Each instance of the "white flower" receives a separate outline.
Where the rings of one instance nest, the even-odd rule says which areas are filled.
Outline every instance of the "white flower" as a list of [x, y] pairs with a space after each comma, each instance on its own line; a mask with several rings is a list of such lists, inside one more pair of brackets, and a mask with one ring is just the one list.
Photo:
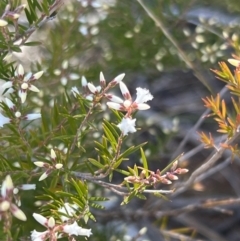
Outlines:
[[24, 103], [26, 99], [27, 95], [27, 90], [30, 90], [34, 92], [39, 92], [40, 90], [35, 86], [31, 84], [31, 82], [36, 80], [40, 78], [42, 76], [43, 72], [44, 71], [40, 71], [34, 74], [30, 73], [24, 76], [24, 70], [22, 65], [20, 64], [17, 69], [17, 75], [20, 79], [21, 81], [20, 89], [18, 93], [20, 98], [21, 98], [21, 102]]
[[51, 174], [53, 170], [58, 170], [62, 168], [63, 166], [63, 164], [61, 163], [57, 163], [56, 161], [57, 157], [55, 152], [54, 149], [51, 149], [51, 155], [50, 153], [51, 160], [53, 164], [50, 164], [46, 162], [39, 161], [33, 162], [36, 166], [45, 168], [46, 171], [40, 176], [39, 181], [41, 181], [45, 179]]
[[9, 108], [10, 109], [14, 109], [14, 105], [15, 106], [13, 102], [11, 100], [7, 98], [5, 98], [5, 102], [6, 104]]
[[49, 232], [48, 230], [43, 232], [39, 232], [35, 230], [34, 229], [31, 233], [31, 240], [34, 241], [42, 241], [46, 240], [47, 236], [48, 238]]
[[[51, 237], [55, 236], [57, 238], [55, 240], [63, 235], [62, 234], [67, 232], [68, 236], [74, 235], [79, 236], [77, 235], [85, 236], [89, 237], [92, 233], [91, 234], [91, 229], [85, 229], [80, 227], [76, 222], [76, 221], [72, 224], [61, 224], [57, 225], [54, 218], [52, 216], [48, 219], [41, 215], [34, 212], [33, 216], [39, 223], [47, 228], [47, 230], [43, 232], [39, 232], [35, 230], [34, 229], [31, 233], [31, 240], [34, 241], [44, 241]], [[58, 234], [58, 232], [62, 232], [62, 233]]]
[[119, 84], [121, 92], [124, 98], [124, 100], [116, 96], [110, 94], [106, 94], [106, 97], [112, 102], [107, 102], [108, 107], [114, 109], [122, 111], [126, 111], [130, 115], [136, 110], [145, 110], [150, 108], [150, 106], [144, 103], [146, 102], [153, 99], [153, 97], [150, 93], [149, 90], [138, 87], [136, 90], [137, 90], [137, 96], [135, 101], [133, 101], [130, 93], [126, 85], [125, 85], [121, 80]]
[[73, 94], [75, 98], [77, 95], [81, 95], [80, 94], [78, 90], [77, 87], [72, 87], [71, 91]]
[[[60, 217], [62, 221], [63, 222], [67, 221], [70, 219], [68, 218], [74, 216], [76, 212], [76, 209], [78, 209], [78, 206], [75, 204], [71, 204], [67, 202], [68, 203], [63, 204], [65, 205], [61, 207], [57, 210], [63, 214], [66, 214], [66, 216], [64, 215], [60, 216]], [[69, 217], [67, 217], [68, 215]]]
[[70, 234], [68, 235], [85, 236], [90, 237], [91, 233], [92, 235], [91, 229], [85, 229], [77, 225], [76, 221], [72, 224], [68, 224], [64, 225], [63, 230], [63, 232]]
[[[139, 110], [140, 108], [141, 110], [141, 105], [148, 101], [153, 99], [153, 97], [150, 93], [149, 90], [138, 87], [137, 89], [136, 87], [137, 93], [137, 97], [135, 101], [137, 103], [138, 103], [139, 108], [140, 106]], [[147, 106], [146, 103], [145, 106]]]
[[136, 132], [135, 125], [136, 119], [124, 118], [123, 118], [121, 122], [117, 125], [121, 131], [122, 131], [123, 135], [128, 135], [128, 133], [132, 133]]
[[20, 220], [25, 221], [27, 220], [26, 216], [23, 212], [23, 211], [18, 208], [12, 201], [14, 186], [11, 178], [10, 175], [8, 175], [3, 182], [1, 189], [0, 208], [0, 220], [1, 218], [1, 212], [5, 212], [10, 211], [13, 215], [14, 216]]
[[55, 220], [53, 217], [51, 217], [48, 219], [41, 215], [36, 213], [33, 213], [33, 216], [37, 222], [38, 222], [42, 225], [49, 229], [43, 232], [39, 232], [35, 230], [34, 229], [31, 233], [31, 240], [34, 241], [44, 241], [46, 240], [53, 235], [57, 237], [57, 230], [55, 230], [56, 225]]

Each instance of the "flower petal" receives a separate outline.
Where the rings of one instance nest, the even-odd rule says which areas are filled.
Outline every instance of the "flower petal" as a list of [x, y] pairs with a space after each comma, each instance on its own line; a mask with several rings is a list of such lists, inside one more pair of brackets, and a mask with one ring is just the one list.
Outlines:
[[17, 72], [19, 76], [23, 76], [24, 74], [24, 69], [22, 65], [20, 63], [17, 70]]
[[33, 216], [36, 221], [42, 225], [46, 227], [47, 227], [48, 220], [46, 220], [48, 219], [43, 216], [39, 214], [35, 213], [33, 213]]
[[8, 118], [4, 116], [0, 113], [0, 127], [3, 127], [4, 124], [10, 123], [10, 118]]
[[2, 184], [1, 191], [1, 193], [2, 197], [6, 197], [10, 191], [12, 191], [14, 187], [13, 184], [10, 174], [9, 176], [8, 174]]
[[34, 114], [30, 114], [26, 115], [27, 120], [34, 120], [40, 118], [41, 118], [41, 114], [40, 113], [36, 113]]
[[135, 101], [136, 103], [141, 104], [139, 103], [144, 103], [148, 101], [153, 99], [153, 97], [150, 93], [149, 90], [138, 87], [136, 90], [137, 90], [137, 97]]
[[84, 75], [83, 77], [82, 75], [81, 81], [82, 87], [86, 87], [88, 83], [87, 84], [87, 80]]
[[51, 149], [50, 153], [51, 151], [51, 158], [54, 159], [56, 158], [56, 154], [54, 150], [55, 149]]
[[108, 102], [106, 103], [108, 107], [113, 109], [120, 110], [121, 110], [122, 106], [121, 104], [113, 102]]
[[100, 77], [99, 75], [100, 81], [101, 86], [105, 86], [106, 82], [105, 78], [102, 72], [100, 72]]
[[88, 83], [87, 85], [89, 90], [90, 90], [91, 93], [95, 94], [97, 91], [97, 89], [92, 83]]
[[43, 75], [44, 71], [40, 71], [36, 73], [31, 77], [36, 80], [38, 79]]
[[11, 109], [13, 109], [14, 105], [15, 107], [14, 103], [10, 100], [11, 99], [5, 98], [5, 102], [7, 106]]
[[61, 215], [60, 217], [62, 221], [63, 222], [67, 221], [71, 218], [69, 217], [73, 217], [75, 215], [76, 211], [78, 208], [79, 207], [75, 204], [71, 204], [67, 202], [65, 203], [64, 204], [64, 205], [57, 210], [63, 214], [66, 214], [66, 217], [65, 215]]
[[141, 110], [146, 110], [150, 108], [151, 107], [147, 104], [142, 103], [144, 104], [140, 104], [136, 105], [139, 107], [136, 109]]
[[236, 67], [238, 67], [240, 64], [240, 60], [234, 59], [228, 59], [228, 62], [232, 65]]
[[27, 218], [23, 211], [16, 206], [15, 204], [11, 204], [10, 209], [13, 215], [18, 219], [22, 221], [26, 221], [27, 219]]
[[13, 86], [13, 82], [12, 81], [9, 81], [5, 82], [1, 87], [3, 93], [5, 91], [5, 89], [10, 88]]
[[0, 27], [3, 27], [7, 25], [8, 23], [8, 22], [2, 19], [0, 19]]
[[24, 103], [26, 101], [27, 93], [28, 92], [24, 91], [19, 90], [19, 97], [21, 98], [21, 102]]
[[117, 83], [120, 83], [124, 77], [125, 75], [125, 73], [123, 73], [121, 74], [116, 77], [115, 77], [113, 81]]
[[80, 227], [76, 222], [76, 221], [72, 224], [66, 224], [63, 228], [63, 232], [68, 233], [70, 235], [74, 235], [79, 236], [79, 235], [83, 236], [87, 236], [88, 237], [92, 234], [91, 229], [85, 229]]
[[131, 95], [126, 85], [121, 81], [119, 84], [121, 92], [125, 100], [132, 100]]
[[122, 99], [114, 95], [110, 94], [106, 94], [106, 98], [107, 98], [112, 102], [118, 103], [121, 104], [124, 102]]
[[46, 236], [47, 237], [49, 232], [48, 230], [43, 232], [39, 232], [35, 230], [34, 229], [31, 233], [31, 240], [34, 241], [42, 241], [46, 240]]
[[77, 87], [72, 87], [71, 91], [73, 94], [75, 98], [77, 95], [81, 95], [80, 94], [78, 90]]
[[45, 172], [40, 176], [39, 181], [41, 181], [47, 178], [48, 176], [47, 172]]
[[30, 85], [29, 90], [33, 91], [34, 92], [40, 92], [40, 91], [36, 86], [32, 85]]

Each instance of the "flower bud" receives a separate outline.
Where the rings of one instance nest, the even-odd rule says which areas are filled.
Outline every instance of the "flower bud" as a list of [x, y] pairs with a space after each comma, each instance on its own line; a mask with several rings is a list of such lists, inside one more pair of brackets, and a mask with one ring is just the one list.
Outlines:
[[3, 27], [7, 25], [8, 23], [8, 22], [2, 19], [0, 19], [0, 27]]
[[178, 168], [173, 172], [176, 174], [184, 174], [188, 172], [190, 170], [183, 168]]

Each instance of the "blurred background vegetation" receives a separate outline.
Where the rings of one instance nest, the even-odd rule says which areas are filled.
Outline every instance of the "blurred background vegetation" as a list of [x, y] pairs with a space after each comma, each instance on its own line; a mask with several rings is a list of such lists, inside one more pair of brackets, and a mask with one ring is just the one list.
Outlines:
[[[45, 24], [31, 36], [30, 41], [41, 41], [41, 46], [22, 48], [22, 53], [15, 53], [14, 58], [24, 65], [25, 69], [45, 70], [45, 76], [39, 82], [39, 87], [42, 91], [40, 96], [30, 99], [36, 106], [47, 112], [52, 108], [53, 100], [60, 101], [65, 90], [70, 94], [71, 86], [81, 87], [81, 76], [85, 76], [88, 81], [98, 84], [100, 71], [102, 70], [108, 82], [121, 73], [126, 73], [125, 81], [133, 94], [138, 86], [149, 88], [155, 99], [151, 103], [151, 110], [144, 113], [138, 113], [138, 126], [142, 126], [142, 130], [132, 136], [135, 145], [147, 140], [146, 152], [151, 170], [161, 169], [180, 153], [186, 153], [180, 165], [188, 168], [190, 174], [202, 164], [211, 152], [203, 149], [196, 131], [211, 131], [215, 136], [217, 127], [211, 119], [205, 119], [198, 129], [191, 129], [205, 111], [201, 98], [221, 91], [224, 85], [214, 77], [210, 70], [218, 68], [218, 62], [227, 60], [232, 53], [239, 54], [240, 6], [238, 0], [209, 1], [205, 0], [141, 0], [161, 23], [163, 28], [158, 27], [137, 0], [65, 0], [63, 6], [49, 22]], [[110, 201], [106, 211], [93, 211], [98, 222], [92, 225], [94, 235], [88, 240], [133, 240], [150, 240], [154, 241], [165, 240], [187, 240], [238, 241], [240, 236], [239, 224], [240, 220], [239, 204], [229, 205], [223, 209], [217, 208], [197, 208], [188, 212], [169, 212], [175, 210], [180, 210], [190, 205], [195, 205], [211, 199], [236, 198], [240, 196], [239, 159], [223, 166], [187, 191], [175, 197], [169, 197], [170, 202], [152, 196], [146, 201], [135, 200], [123, 207], [118, 207], [122, 199], [109, 192]], [[138, 232], [142, 227], [147, 227], [147, 233], [141, 237]], [[19, 21], [23, 26], [27, 22], [23, 15]], [[139, 163], [138, 159], [133, 155], [131, 163]], [[217, 165], [221, 164], [228, 157], [227, 153]], [[104, 192], [96, 187], [91, 192]], [[169, 38], [164, 31], [168, 32], [175, 44]], [[116, 176], [114, 182], [120, 182], [120, 178]], [[173, 186], [162, 186], [164, 190]], [[189, 138], [182, 142], [187, 133]], [[182, 180], [187, 179], [187, 174]], [[159, 217], [155, 214], [159, 211]], [[184, 54], [185, 60], [180, 53]]]

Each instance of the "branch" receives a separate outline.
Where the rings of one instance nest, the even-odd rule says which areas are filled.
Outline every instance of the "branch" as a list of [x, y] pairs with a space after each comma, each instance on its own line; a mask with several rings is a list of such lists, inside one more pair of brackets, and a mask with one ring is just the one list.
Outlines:
[[[104, 174], [97, 176], [93, 176], [92, 174], [88, 173], [72, 172], [73, 175], [78, 178], [92, 182], [101, 186], [107, 188], [116, 193], [119, 195], [124, 196], [129, 194], [129, 191], [133, 190], [133, 188], [127, 188], [120, 185], [122, 184], [114, 184], [99, 180], [105, 178], [105, 176]], [[154, 193], [169, 194], [174, 192], [174, 190], [162, 190], [146, 189], [141, 192], [143, 193]]]
[[[173, 194], [173, 196], [177, 196], [178, 195], [186, 190], [195, 183], [197, 182], [199, 176], [203, 174], [213, 166], [222, 155], [225, 150], [226, 150], [225, 148], [221, 146], [212, 156], [210, 156], [208, 160], [196, 170], [195, 170], [187, 181], [187, 182], [181, 184], [178, 186], [182, 186]], [[225, 144], [229, 145], [235, 141], [239, 136], [239, 133], [236, 133], [232, 138], [226, 141], [225, 140]]]
[[193, 64], [189, 59], [188, 57], [180, 47], [177, 42], [170, 33], [164, 25], [160, 19], [160, 18], [155, 15], [147, 6], [142, 0], [137, 0], [137, 1], [142, 7], [148, 15], [155, 23], [161, 30], [166, 37], [173, 45], [178, 51], [179, 57], [185, 62], [188, 67], [194, 71], [195, 75], [204, 86], [211, 92], [212, 92], [207, 82], [200, 72], [200, 71], [196, 69], [196, 68]]

